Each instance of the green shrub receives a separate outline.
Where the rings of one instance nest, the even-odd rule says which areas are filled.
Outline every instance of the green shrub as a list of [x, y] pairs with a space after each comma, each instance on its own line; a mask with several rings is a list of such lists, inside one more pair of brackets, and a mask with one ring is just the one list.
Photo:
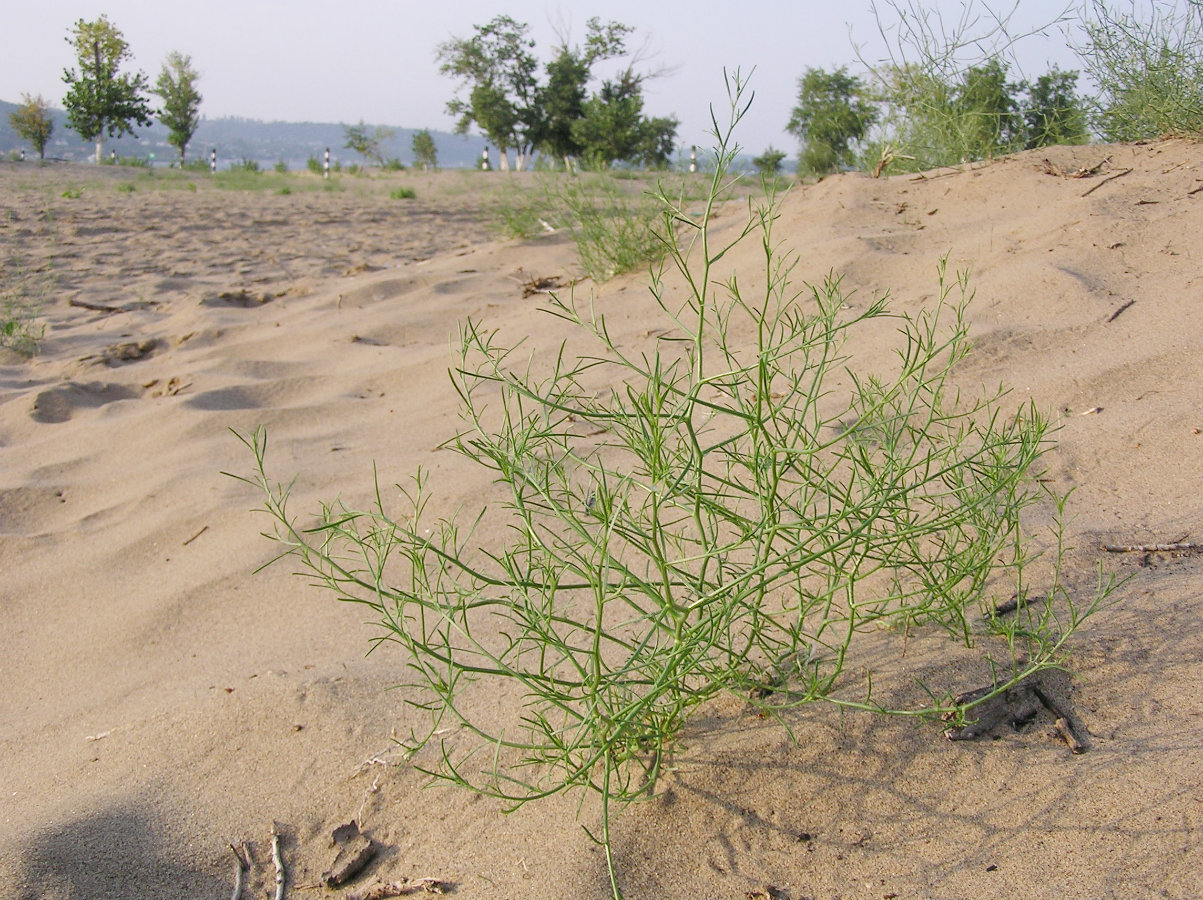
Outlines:
[[35, 354], [44, 335], [45, 325], [39, 320], [41, 304], [52, 289], [52, 280], [48, 272], [28, 272], [17, 257], [13, 256], [0, 264], [0, 347], [7, 348], [27, 357]]
[[246, 158], [243, 159], [232, 164], [230, 170], [235, 172], [258, 173], [262, 170], [257, 160]]
[[307, 160], [307, 167], [310, 172], [319, 175], [324, 175], [323, 161], [316, 156], [311, 155]]
[[416, 198], [416, 192], [412, 187], [402, 186], [391, 191], [389, 195], [391, 199], [412, 199]]
[[62, 192], [61, 197], [68, 199], [78, 199], [83, 195], [83, 188], [67, 188]]
[[117, 184], [116, 188], [117, 192], [132, 193], [136, 191], [136, 185], [132, 182], [121, 182]]
[[1077, 49], [1086, 71], [1099, 86], [1099, 96], [1094, 108], [1094, 125], [1105, 140], [1128, 141], [1172, 135], [1203, 137], [1203, 3], [1193, 0], [1178, 5], [1160, 0], [1150, 0], [1145, 18], [1137, 17], [1135, 4], [1131, 15], [1119, 12], [1105, 0], [1094, 0], [1087, 6], [1087, 18], [1082, 27], [1086, 39]]
[[[657, 310], [672, 338], [636, 349], [614, 342], [590, 304], [552, 296], [550, 313], [570, 322], [590, 350], [528, 359], [478, 322], [464, 322], [454, 376], [464, 424], [449, 446], [491, 473], [507, 497], [464, 522], [429, 516], [430, 475], [419, 471], [393, 504], [377, 486], [375, 507], [363, 512], [330, 502], [313, 528], [301, 529], [288, 508], [289, 489], [265, 474], [266, 432], [241, 437], [256, 457], [253, 476], [282, 551], [337, 598], [362, 604], [379, 616], [384, 641], [401, 653], [409, 699], [422, 721], [408, 747], [436, 744], [438, 764], [430, 773], [514, 806], [563, 791], [597, 792], [612, 891], [619, 896], [609, 826], [615, 809], [654, 790], [687, 721], [706, 701], [731, 693], [788, 725], [787, 710], [819, 699], [847, 708], [919, 716], [962, 715], [1034, 672], [1063, 663], [1067, 639], [1108, 593], [1079, 602], [1060, 577], [1059, 543], [1041, 564], [1020, 520], [1047, 497], [1033, 477], [1049, 443], [1048, 422], [1032, 406], [1006, 411], [999, 393], [964, 402], [948, 378], [968, 349], [964, 312], [970, 293], [964, 278], [940, 283], [938, 303], [913, 317], [888, 312], [885, 297], [852, 311], [836, 277], [815, 288], [791, 283], [794, 258], [781, 255], [772, 198], [754, 210], [738, 237], [762, 247], [767, 286], [747, 296], [734, 274], [721, 283], [718, 265], [732, 243], [712, 244], [715, 209], [736, 152], [728, 130], [719, 137], [718, 163], [700, 219], [662, 192], [661, 244], [688, 287], [683, 298], [653, 278], [649, 314]], [[994, 690], [958, 707], [950, 685], [933, 685], [929, 706], [889, 711], [856, 656], [864, 639], [883, 630], [939, 629], [980, 650]], [[904, 335], [889, 375], [874, 358], [866, 375], [850, 350], [862, 326], [889, 315]], [[998, 596], [1026, 599], [1015, 619], [982, 618]], [[475, 547], [476, 533], [510, 535], [505, 546]], [[745, 111], [736, 75], [731, 129]], [[491, 698], [488, 718], [473, 713], [479, 697]], [[510, 717], [494, 729], [495, 703]]]
[[205, 157], [198, 157], [184, 162], [181, 167], [182, 170], [186, 171], [206, 173], [210, 171], [211, 165], [209, 159]]
[[385, 171], [405, 171], [406, 167], [400, 160], [399, 158], [393, 157], [386, 160], [382, 163], [382, 169]]
[[600, 282], [662, 257], [665, 250], [664, 240], [671, 237], [655, 230], [661, 203], [650, 194], [625, 191], [610, 175], [584, 175], [554, 182], [553, 201], [562, 212], [556, 218], [571, 232], [582, 267], [590, 279]]

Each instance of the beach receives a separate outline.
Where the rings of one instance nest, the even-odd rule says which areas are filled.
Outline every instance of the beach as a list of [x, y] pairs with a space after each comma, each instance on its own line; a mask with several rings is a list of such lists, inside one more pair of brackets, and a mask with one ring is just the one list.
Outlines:
[[[278, 823], [290, 897], [343, 896], [376, 883], [437, 879], [460, 897], [609, 897], [594, 798], [560, 794], [507, 813], [499, 803], [430, 780], [406, 761], [400, 743], [421, 718], [392, 687], [404, 674], [369, 614], [312, 586], [289, 560], [257, 571], [276, 555], [258, 494], [244, 482], [255, 462], [236, 435], [267, 428], [270, 472], [292, 485], [292, 509], [309, 517], [323, 500], [368, 505], [376, 491], [426, 472], [436, 511], [471, 510], [500, 496], [490, 474], [445, 447], [461, 426], [450, 370], [460, 323], [480, 321], [535, 354], [555, 354], [566, 333], [539, 283], [593, 298], [620, 346], [642, 348], [656, 324], [645, 270], [593, 285], [563, 230], [525, 241], [500, 238], [486, 178], [533, 191], [536, 175], [468, 172], [403, 173], [416, 198], [393, 199], [391, 183], [298, 181], [296, 190], [234, 190], [111, 167], [0, 162], [0, 262], [38, 305], [46, 333], [33, 357], [0, 348], [0, 759], [0, 896], [19, 898], [230, 897], [236, 866], [230, 845], [247, 845], [253, 862], [243, 896], [273, 895], [272, 823]], [[852, 309], [887, 291], [893, 308], [914, 315], [936, 302], [938, 263], [965, 273], [974, 296], [966, 314], [974, 349], [958, 370], [958, 385], [1008, 387], [1012, 407], [1032, 402], [1058, 424], [1042, 478], [1068, 495], [1065, 563], [1072, 588], [1089, 595], [1103, 572], [1123, 583], [1074, 638], [1060, 685], [1086, 746], [1072, 754], [1046, 711], [1021, 730], [1003, 727], [977, 741], [946, 741], [939, 725], [849, 712], [819, 702], [788, 713], [793, 737], [733, 694], [690, 724], [662, 791], [614, 817], [612, 841], [626, 897], [1197, 897], [1203, 888], [1203, 718], [1200, 481], [1203, 440], [1203, 148], [1190, 141], [1050, 148], [918, 175], [844, 174], [794, 188], [782, 199], [773, 237], [797, 255], [796, 284], [838, 275]], [[906, 644], [884, 639], [850, 666], [874, 668], [901, 685], [975, 675], [969, 650], [920, 632]], [[353, 819], [378, 848], [364, 873], [338, 889], [321, 885], [336, 853], [331, 832]], [[754, 284], [763, 253], [753, 240], [723, 262]], [[734, 201], [714, 221], [719, 236], [739, 228], [746, 207]]]

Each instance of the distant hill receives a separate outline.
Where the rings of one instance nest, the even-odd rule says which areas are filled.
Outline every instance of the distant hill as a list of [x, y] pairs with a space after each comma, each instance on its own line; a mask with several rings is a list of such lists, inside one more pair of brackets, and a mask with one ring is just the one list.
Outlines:
[[[282, 160], [292, 169], [304, 168], [309, 157], [321, 157], [329, 147], [332, 158], [347, 164], [360, 161], [358, 155], [345, 147], [344, 126], [339, 123], [309, 123], [269, 122], [233, 117], [203, 119], [188, 148], [188, 159], [207, 156], [215, 147], [220, 167], [245, 159], [254, 160], [266, 167]], [[119, 156], [145, 158], [154, 153], [154, 163], [167, 165], [177, 157], [177, 151], [167, 143], [167, 129], [156, 121], [149, 127], [137, 130], [138, 136], [107, 140], [106, 151], [115, 151]], [[462, 136], [431, 130], [438, 152], [439, 166], [446, 168], [469, 167], [477, 164], [485, 144], [483, 138]], [[54, 131], [46, 152], [47, 157], [80, 161], [88, 160], [94, 152], [94, 146], [84, 142], [68, 127], [64, 110], [51, 109]], [[28, 156], [33, 150], [10, 126], [9, 117], [18, 105], [0, 100], [0, 156], [25, 150]], [[394, 137], [382, 145], [385, 158], [396, 158], [406, 165], [413, 164], [412, 137], [419, 129], [394, 127]]]

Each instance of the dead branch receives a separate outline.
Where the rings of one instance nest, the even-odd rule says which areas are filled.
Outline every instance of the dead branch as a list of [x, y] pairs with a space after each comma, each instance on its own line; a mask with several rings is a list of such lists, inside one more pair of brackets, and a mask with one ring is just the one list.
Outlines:
[[1107, 177], [1093, 186], [1081, 195], [1084, 198], [1105, 184], [1121, 177], [1133, 171], [1133, 169], [1129, 168]]
[[190, 544], [203, 534], [204, 532], [208, 530], [209, 526], [205, 524], [199, 531], [194, 534], [189, 538], [183, 542], [182, 546], [186, 546]]
[[1134, 544], [1102, 544], [1100, 548], [1107, 552], [1116, 553], [1127, 553], [1131, 552], [1144, 553], [1158, 552], [1181, 553], [1191, 553], [1203, 551], [1203, 544], [1197, 542], [1181, 541], [1172, 543]]
[[231, 843], [230, 847], [236, 858], [238, 866], [236, 870], [234, 888], [231, 896], [231, 900], [239, 900], [242, 892], [244, 875], [250, 870], [249, 853], [246, 852], [245, 843], [236, 846]]

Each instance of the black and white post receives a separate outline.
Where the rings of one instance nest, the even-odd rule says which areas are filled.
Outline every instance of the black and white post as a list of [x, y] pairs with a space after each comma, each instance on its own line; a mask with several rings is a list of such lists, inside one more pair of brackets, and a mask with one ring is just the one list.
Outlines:
[[324, 157], [323, 177], [328, 180], [330, 171], [330, 152], [329, 148], [325, 148]]
[[216, 149], [212, 147], [210, 155], [210, 172], [215, 175], [217, 170], [217, 156]]

